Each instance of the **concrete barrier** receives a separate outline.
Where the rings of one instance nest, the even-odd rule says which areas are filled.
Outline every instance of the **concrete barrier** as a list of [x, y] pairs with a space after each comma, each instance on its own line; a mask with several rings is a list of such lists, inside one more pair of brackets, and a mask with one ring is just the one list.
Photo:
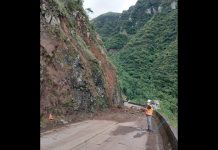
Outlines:
[[161, 135], [163, 140], [164, 148], [166, 150], [177, 150], [178, 148], [178, 138], [177, 131], [171, 126], [170, 125], [168, 121], [159, 113], [156, 111], [154, 111], [154, 117], [156, 118], [155, 121], [158, 126], [159, 124], [158, 129]]
[[140, 104], [128, 101], [126, 101], [130, 104], [132, 104], [144, 107], [147, 105], [145, 104]]
[[[159, 112], [155, 111], [154, 112], [154, 117], [157, 119], [154, 119], [153, 126], [156, 126], [157, 130], [159, 130], [160, 133], [162, 137], [163, 141], [164, 149], [167, 150], [177, 150], [178, 148], [178, 133], [170, 124], [165, 117], [160, 114]], [[139, 106], [145, 107], [145, 105], [141, 105], [133, 102], [128, 102], [128, 103]]]
[[[178, 135], [177, 130], [172, 127], [165, 117], [160, 114], [159, 112], [155, 111], [154, 110], [153, 115], [156, 119], [153, 120], [156, 122], [153, 122], [153, 126], [156, 125], [158, 126], [156, 127], [159, 131], [161, 135], [163, 140], [164, 150], [177, 150], [178, 148]], [[138, 104], [133, 102], [128, 102], [128, 103], [139, 106], [145, 107], [145, 105]]]

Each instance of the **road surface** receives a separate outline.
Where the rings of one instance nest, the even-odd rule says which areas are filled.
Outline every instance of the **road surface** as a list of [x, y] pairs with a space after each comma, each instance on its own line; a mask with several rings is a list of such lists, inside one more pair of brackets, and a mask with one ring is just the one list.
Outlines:
[[150, 133], [144, 130], [146, 122], [144, 117], [139, 116], [135, 121], [119, 123], [115, 121], [105, 120], [89, 120], [78, 123], [68, 125], [59, 129], [55, 129], [42, 133], [40, 138], [41, 146], [41, 150], [163, 150], [163, 142], [161, 136], [158, 132]]

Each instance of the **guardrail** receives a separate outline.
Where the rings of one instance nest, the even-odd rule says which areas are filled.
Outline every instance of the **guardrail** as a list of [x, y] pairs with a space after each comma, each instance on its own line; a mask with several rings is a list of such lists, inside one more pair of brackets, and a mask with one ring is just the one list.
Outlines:
[[156, 120], [157, 124], [158, 124], [162, 123], [162, 127], [159, 128], [159, 131], [162, 137], [164, 145], [164, 149], [167, 149], [172, 148], [172, 150], [177, 150], [178, 148], [178, 137], [176, 133], [174, 133], [172, 128], [168, 122], [159, 112], [155, 111], [154, 110], [154, 114], [157, 119]]
[[[164, 149], [169, 150], [169, 149], [176, 150], [178, 149], [178, 137], [177, 133], [173, 132], [174, 131], [172, 127], [164, 116], [162, 116], [159, 112], [155, 111], [154, 112], [154, 117], [156, 118], [155, 120], [157, 124], [157, 125], [161, 125], [158, 127], [158, 129], [162, 137], [164, 145]], [[143, 106], [144, 108], [145, 105], [138, 104], [133, 102], [128, 102], [128, 103], [140, 106]]]
[[135, 102], [125, 101], [131, 104], [137, 105], [140, 106], [144, 106], [142, 107], [146, 106], [146, 104], [142, 105], [143, 104], [133, 103]]

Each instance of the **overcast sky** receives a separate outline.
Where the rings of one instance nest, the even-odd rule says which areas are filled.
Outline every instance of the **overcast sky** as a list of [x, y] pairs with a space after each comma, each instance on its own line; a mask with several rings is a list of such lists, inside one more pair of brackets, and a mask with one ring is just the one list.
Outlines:
[[91, 19], [96, 17], [104, 13], [109, 12], [117, 12], [121, 13], [124, 10], [128, 10], [129, 7], [133, 5], [135, 5], [135, 4], [137, 0], [84, 0], [84, 2], [83, 6], [86, 10], [86, 8], [91, 8], [91, 11], [92, 9], [94, 13], [89, 13], [89, 16]]

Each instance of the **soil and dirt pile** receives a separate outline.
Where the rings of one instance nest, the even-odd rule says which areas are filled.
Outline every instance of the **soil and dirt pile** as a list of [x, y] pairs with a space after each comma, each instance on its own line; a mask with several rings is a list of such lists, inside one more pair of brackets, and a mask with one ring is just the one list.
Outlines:
[[44, 128], [48, 127], [48, 115], [53, 114], [55, 124], [62, 124], [76, 120], [77, 116], [82, 116], [79, 114], [94, 113], [97, 111], [116, 106], [122, 105], [119, 88], [117, 81], [116, 69], [108, 59], [105, 53], [105, 50], [102, 42], [98, 35], [95, 31], [93, 25], [90, 23], [85, 10], [83, 9], [81, 0], [40, 0], [40, 7], [41, 10], [40, 15], [40, 127]]

